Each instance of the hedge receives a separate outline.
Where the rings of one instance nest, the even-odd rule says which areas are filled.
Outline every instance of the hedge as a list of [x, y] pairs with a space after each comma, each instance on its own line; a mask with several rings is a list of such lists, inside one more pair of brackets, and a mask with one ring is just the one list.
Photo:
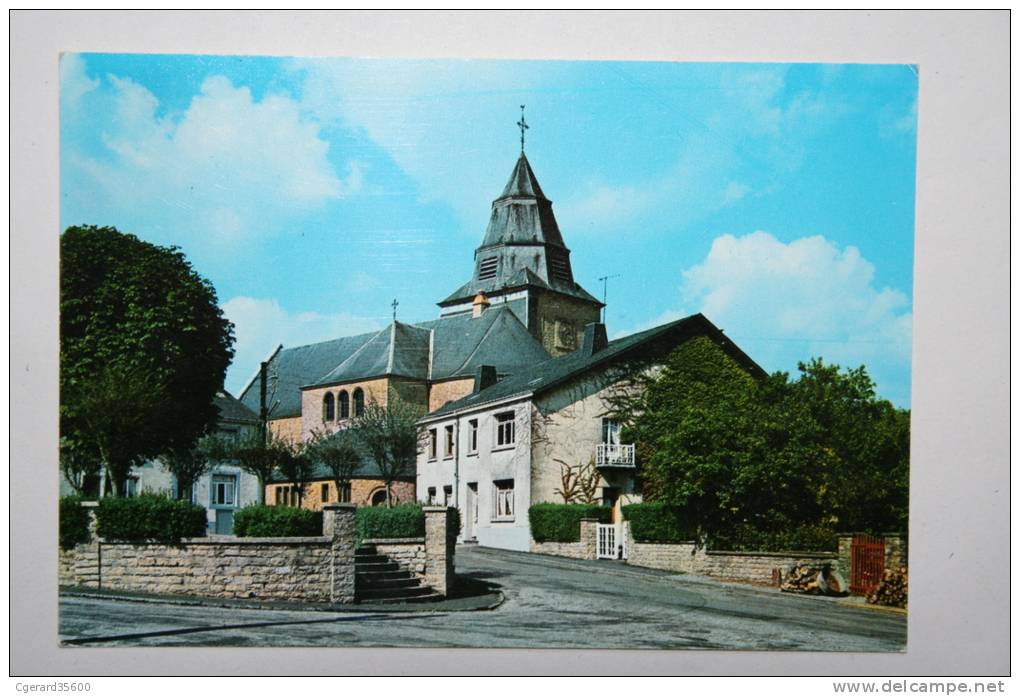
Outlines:
[[302, 508], [282, 506], [268, 506], [255, 504], [243, 508], [234, 514], [234, 534], [239, 537], [285, 537], [322, 536], [323, 530], [322, 513]]
[[356, 536], [359, 543], [364, 539], [377, 538], [412, 538], [425, 537], [425, 516], [422, 506], [415, 504], [402, 504], [390, 508], [382, 507], [359, 507], [356, 511]]
[[623, 516], [629, 521], [631, 533], [636, 542], [653, 543], [677, 543], [696, 540], [696, 528], [686, 517], [682, 509], [659, 503], [639, 503], [622, 506]]
[[205, 508], [183, 500], [174, 500], [161, 495], [143, 494], [135, 498], [103, 498], [96, 509], [97, 515], [97, 534], [107, 540], [140, 542], [153, 541], [171, 544], [179, 542], [183, 538], [205, 536], [207, 523]]
[[838, 535], [834, 529], [822, 526], [803, 526], [781, 531], [762, 531], [750, 525], [739, 525], [723, 533], [716, 533], [709, 539], [709, 548], [716, 550], [758, 552], [776, 552], [791, 551], [814, 552], [838, 552]]
[[540, 503], [530, 507], [528, 512], [531, 534], [536, 542], [577, 542], [580, 538], [580, 521], [585, 518], [594, 518], [606, 524], [611, 518], [611, 508], [597, 505]]
[[87, 499], [80, 496], [65, 496], [59, 498], [59, 544], [61, 549], [67, 550], [73, 548], [76, 544], [89, 542], [90, 538], [88, 527], [89, 523], [89, 512], [80, 504]]

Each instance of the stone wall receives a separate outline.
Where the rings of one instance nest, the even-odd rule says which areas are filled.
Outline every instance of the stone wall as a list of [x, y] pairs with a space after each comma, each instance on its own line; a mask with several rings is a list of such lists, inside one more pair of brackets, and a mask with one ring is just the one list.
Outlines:
[[773, 584], [773, 570], [777, 568], [784, 574], [789, 567], [801, 563], [815, 565], [824, 563], [837, 564], [838, 556], [834, 553], [786, 553], [707, 551], [703, 548], [697, 548], [694, 542], [670, 544], [638, 543], [630, 539], [627, 562], [632, 565], [679, 572], [704, 575], [720, 579], [758, 584]]
[[580, 523], [579, 542], [538, 542], [530, 538], [530, 552], [558, 556], [583, 560], [595, 560], [597, 555], [597, 527], [598, 521], [594, 519], [583, 519]]
[[[168, 594], [246, 599], [344, 603], [355, 602], [355, 505], [332, 503], [323, 506], [323, 535], [318, 537], [268, 538], [235, 538], [229, 537], [184, 539], [178, 544], [113, 542], [100, 539], [95, 535], [95, 513], [90, 514], [91, 541], [59, 554], [59, 581], [62, 586]], [[425, 538], [366, 540], [419, 576], [439, 594], [447, 594], [454, 586], [454, 556], [457, 531], [450, 508], [425, 508], [426, 534]], [[94, 509], [95, 503], [82, 504]]]
[[473, 378], [447, 380], [433, 383], [429, 389], [428, 400], [428, 411], [431, 413], [450, 401], [456, 400], [472, 393], [474, 385], [474, 379]]
[[288, 418], [280, 418], [268, 421], [268, 428], [274, 437], [292, 443], [296, 443], [301, 441], [302, 418], [299, 416]]
[[61, 559], [61, 582], [87, 588], [217, 597], [343, 603], [353, 602], [355, 598], [354, 557], [354, 505], [332, 504], [324, 508], [323, 536], [286, 538], [232, 538], [186, 539], [177, 544], [109, 542], [94, 537], [90, 543], [78, 545], [70, 554], [72, 559]]
[[417, 538], [395, 539], [364, 539], [362, 544], [375, 546], [378, 552], [387, 556], [392, 560], [400, 564], [416, 576], [424, 580], [426, 568], [426, 550], [424, 537]]
[[66, 586], [75, 584], [75, 554], [74, 549], [59, 549], [58, 554], [58, 585], [62, 586]]
[[837, 559], [837, 553], [803, 553], [795, 554], [781, 553], [753, 552], [709, 551], [695, 555], [696, 569], [692, 572], [720, 579], [766, 585], [773, 584], [773, 570], [778, 569], [784, 578], [788, 568], [796, 564], [817, 565], [828, 563], [835, 566]]

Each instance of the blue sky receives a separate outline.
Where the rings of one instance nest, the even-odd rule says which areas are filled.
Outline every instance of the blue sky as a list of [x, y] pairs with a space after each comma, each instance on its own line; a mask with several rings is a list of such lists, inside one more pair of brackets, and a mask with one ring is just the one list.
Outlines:
[[606, 325], [614, 337], [701, 310], [767, 370], [795, 371], [797, 362], [815, 356], [846, 366], [866, 365], [883, 397], [909, 407], [912, 300], [917, 75], [913, 66], [514, 61], [414, 61], [67, 53], [61, 62], [61, 229], [74, 224], [112, 225], [155, 243], [177, 245], [213, 284], [239, 339], [226, 387], [236, 393], [276, 344], [295, 345], [383, 327], [397, 298], [399, 319], [411, 322], [437, 317], [437, 302], [470, 277], [474, 248], [482, 241], [491, 202], [502, 189], [519, 152], [519, 104], [527, 104], [529, 160], [554, 207], [579, 283], [601, 297], [600, 276], [611, 275]]

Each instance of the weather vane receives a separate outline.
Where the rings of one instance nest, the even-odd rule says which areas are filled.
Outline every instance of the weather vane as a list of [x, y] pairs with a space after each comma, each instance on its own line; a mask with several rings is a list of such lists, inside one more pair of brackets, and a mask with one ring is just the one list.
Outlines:
[[524, 113], [525, 105], [521, 105], [520, 107], [522, 115], [520, 121], [516, 122], [521, 131], [521, 151], [524, 152], [525, 134], [525, 130], [529, 129], [529, 127], [525, 120]]
[[394, 299], [391, 305], [393, 312], [393, 321], [396, 322], [396, 314], [399, 303], [397, 299]]

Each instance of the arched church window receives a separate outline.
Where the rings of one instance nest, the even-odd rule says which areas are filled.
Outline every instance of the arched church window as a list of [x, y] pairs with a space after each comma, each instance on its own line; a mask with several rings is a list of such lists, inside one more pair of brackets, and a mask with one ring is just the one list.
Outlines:
[[322, 414], [323, 421], [331, 421], [335, 419], [335, 414], [334, 397], [332, 393], [326, 393], [323, 398], [323, 416]]
[[361, 417], [364, 413], [364, 392], [360, 387], [355, 389], [353, 393], [354, 409], [354, 413], [355, 417]]
[[350, 394], [345, 390], [341, 390], [337, 396], [339, 415], [339, 419], [348, 419], [350, 416]]

